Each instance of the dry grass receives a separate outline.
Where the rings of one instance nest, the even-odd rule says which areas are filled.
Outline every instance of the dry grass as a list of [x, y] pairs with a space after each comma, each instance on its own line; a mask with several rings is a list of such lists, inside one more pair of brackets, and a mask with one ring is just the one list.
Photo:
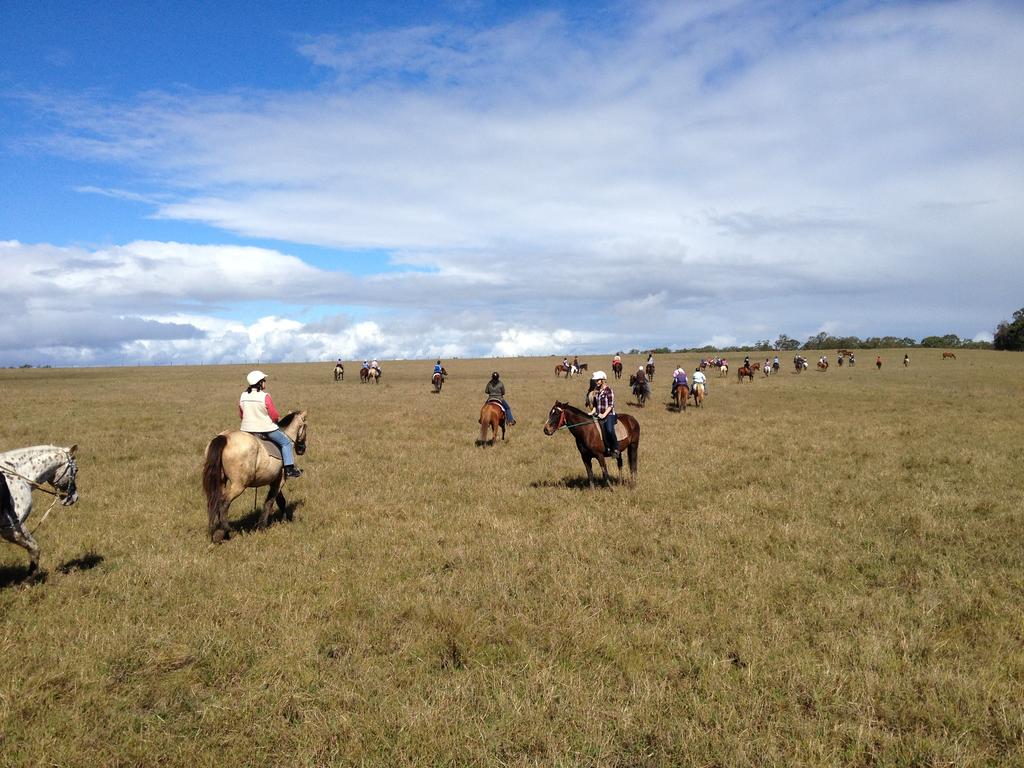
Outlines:
[[[553, 359], [445, 362], [451, 375], [440, 396], [429, 391], [429, 363], [389, 363], [379, 386], [331, 380], [331, 364], [270, 366], [277, 403], [311, 411], [307, 476], [285, 488], [296, 519], [255, 532], [251, 492], [231, 508], [239, 531], [222, 547], [209, 545], [198, 469], [206, 440], [237, 421], [235, 403], [246, 368], [232, 367], [0, 371], [0, 392], [10, 417], [0, 429], [0, 447], [78, 442], [81, 448], [80, 505], [55, 511], [37, 534], [49, 578], [37, 584], [24, 581], [26, 555], [9, 544], [0, 549], [0, 761], [5, 765], [317, 766], [322, 765], [1004, 765], [1024, 763], [1024, 536], [1021, 532], [1023, 355], [977, 351], [943, 362], [940, 351], [917, 350], [909, 370], [891, 350], [880, 373], [865, 352], [857, 368], [781, 375], [740, 385], [712, 374], [706, 409], [678, 414], [665, 408], [672, 356], [662, 356], [653, 402], [639, 411], [619, 384], [620, 411], [636, 414], [642, 427], [639, 486], [589, 491], [571, 438], [541, 434], [540, 423], [556, 397], [580, 402], [586, 382], [553, 379]], [[475, 448], [483, 386], [493, 366], [500, 367], [519, 423], [504, 446]]]

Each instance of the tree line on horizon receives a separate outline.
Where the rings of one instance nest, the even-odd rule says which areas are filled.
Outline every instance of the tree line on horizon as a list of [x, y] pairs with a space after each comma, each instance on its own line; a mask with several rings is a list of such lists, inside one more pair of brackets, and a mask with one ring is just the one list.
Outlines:
[[[941, 336], [927, 336], [918, 341], [912, 337], [875, 336], [862, 339], [856, 336], [835, 336], [822, 331], [802, 342], [783, 333], [773, 342], [764, 338], [751, 346], [737, 346], [719, 347], [711, 345], [685, 349], [655, 348], [650, 352], [664, 354], [686, 352], [733, 352], [751, 349], [758, 351], [783, 351], [841, 349], [933, 348], [956, 349], [988, 349], [1018, 351], [1024, 350], [1024, 307], [1014, 312], [1012, 321], [1003, 321], [998, 324], [992, 342], [964, 339], [952, 333]], [[642, 350], [632, 349], [629, 354], [641, 354]]]

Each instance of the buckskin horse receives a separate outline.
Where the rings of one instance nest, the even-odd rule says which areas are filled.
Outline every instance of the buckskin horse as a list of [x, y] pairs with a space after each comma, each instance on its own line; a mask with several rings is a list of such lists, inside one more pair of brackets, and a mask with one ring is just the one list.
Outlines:
[[[203, 474], [203, 487], [208, 503], [209, 534], [213, 543], [219, 543], [229, 536], [227, 513], [231, 503], [249, 487], [269, 486], [258, 524], [261, 529], [267, 526], [271, 507], [275, 500], [281, 515], [287, 514], [285, 498], [281, 490], [285, 481], [282, 459], [270, 456], [262, 440], [251, 433], [230, 429], [213, 438], [207, 446]], [[278, 427], [295, 444], [295, 453], [300, 456], [305, 453], [307, 432], [306, 411], [290, 412], [278, 422]]]
[[695, 383], [691, 392], [694, 402], [694, 407], [702, 408], [705, 395], [705, 385], [700, 383]]
[[[594, 477], [592, 462], [596, 457], [601, 468], [605, 485], [610, 488], [610, 477], [605, 458], [605, 443], [600, 426], [594, 418], [583, 411], [568, 404], [556, 401], [551, 409], [543, 430], [546, 435], [550, 436], [563, 429], [569, 430], [576, 441], [577, 448], [587, 471], [589, 487], [594, 488]], [[621, 480], [623, 463], [621, 452], [627, 452], [632, 485], [636, 482], [640, 433], [640, 426], [636, 419], [627, 414], [616, 415], [618, 423], [626, 434], [617, 441], [620, 454], [616, 459]]]
[[[490, 445], [494, 446], [497, 436], [499, 427], [501, 431], [501, 440], [505, 441], [506, 421], [506, 415], [500, 401], [489, 399], [483, 405], [480, 412], [479, 422], [481, 426], [479, 439], [475, 443], [479, 446]], [[487, 441], [487, 433], [489, 427], [491, 431], [491, 439]]]
[[377, 384], [382, 374], [381, 370], [378, 368], [373, 367], [366, 369], [367, 377], [367, 381], [373, 381], [373, 383]]
[[[40, 490], [55, 496], [53, 504], [59, 500], [65, 506], [72, 505], [78, 501], [77, 484], [77, 466], [74, 456], [78, 446], [63, 447], [50, 445], [41, 445], [0, 453], [0, 537], [25, 549], [30, 557], [29, 574], [34, 573], [38, 568], [40, 548], [24, 525], [32, 510], [32, 490]], [[52, 491], [45, 487], [44, 483], [52, 487]]]

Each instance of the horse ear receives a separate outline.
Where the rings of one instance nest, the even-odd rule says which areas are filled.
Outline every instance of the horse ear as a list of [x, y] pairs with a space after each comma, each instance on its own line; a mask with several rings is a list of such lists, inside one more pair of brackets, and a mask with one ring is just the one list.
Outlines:
[[68, 453], [73, 456], [76, 452], [78, 447], [77, 444], [74, 444], [68, 449]]

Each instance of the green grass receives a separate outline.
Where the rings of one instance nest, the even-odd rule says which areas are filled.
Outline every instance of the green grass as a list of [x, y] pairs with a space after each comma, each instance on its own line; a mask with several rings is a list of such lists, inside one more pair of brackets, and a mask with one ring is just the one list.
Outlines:
[[[80, 445], [79, 505], [55, 510], [37, 533], [46, 580], [25, 580], [26, 554], [9, 544], [0, 549], [0, 763], [7, 765], [313, 766], [330, 765], [1002, 766], [1024, 763], [1024, 536], [1021, 532], [1024, 355], [968, 350], [945, 362], [939, 350], [917, 350], [904, 370], [901, 351], [884, 351], [881, 372], [866, 351], [855, 369], [789, 373], [744, 384], [712, 374], [704, 410], [667, 411], [669, 369], [681, 357], [690, 369], [697, 356], [661, 356], [653, 400], [643, 410], [632, 406], [624, 382], [614, 382], [621, 412], [635, 414], [642, 426], [638, 485], [588, 491], [574, 442], [566, 433], [545, 437], [540, 426], [555, 398], [581, 402], [587, 382], [554, 379], [554, 359], [445, 361], [451, 375], [440, 396], [430, 392], [430, 363], [386, 363], [381, 385], [360, 385], [352, 364], [345, 382], [333, 383], [330, 364], [269, 366], [271, 390], [279, 406], [310, 410], [306, 476], [285, 486], [295, 519], [254, 531], [252, 491], [235, 501], [230, 518], [240, 529], [221, 547], [209, 544], [199, 473], [204, 445], [216, 432], [237, 425], [236, 403], [247, 367], [191, 367], [0, 371], [0, 393], [10, 416], [0, 430], [0, 449], [50, 442]], [[502, 446], [475, 448], [484, 383], [493, 367], [500, 369], [519, 423]]]

